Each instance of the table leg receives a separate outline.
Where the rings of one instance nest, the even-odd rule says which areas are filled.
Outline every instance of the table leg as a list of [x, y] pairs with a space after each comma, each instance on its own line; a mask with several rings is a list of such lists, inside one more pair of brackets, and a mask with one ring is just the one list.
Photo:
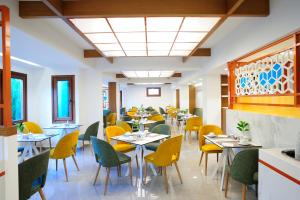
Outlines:
[[142, 155], [143, 147], [142, 146], [138, 146], [139, 148], [140, 153], [139, 151], [140, 156], [139, 154], [140, 159], [138, 160], [140, 160], [139, 162], [139, 166], [140, 170], [139, 168], [140, 172], [140, 182], [142, 185], [143, 177], [143, 153]]
[[25, 143], [23, 152], [20, 158], [23, 162], [24, 161], [27, 153], [29, 153], [30, 144], [29, 146], [28, 143]]
[[32, 143], [32, 145], [31, 143], [32, 149], [35, 155], [39, 154], [39, 152], [36, 146]]
[[221, 184], [220, 188], [221, 190], [222, 191], [224, 187], [224, 178], [225, 174], [226, 166], [228, 162], [229, 154], [229, 149], [225, 149], [222, 151], [226, 154], [224, 154], [223, 165], [222, 173]]

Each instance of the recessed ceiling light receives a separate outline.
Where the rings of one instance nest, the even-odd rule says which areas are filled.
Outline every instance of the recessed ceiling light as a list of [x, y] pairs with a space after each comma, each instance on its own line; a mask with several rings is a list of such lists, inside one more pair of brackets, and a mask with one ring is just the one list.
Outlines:
[[151, 51], [157, 51], [155, 50], [160, 51], [170, 51], [171, 47], [172, 47], [172, 43], [148, 43], [148, 50]]
[[122, 46], [125, 51], [128, 50], [139, 50], [146, 51], [146, 43], [121, 43]]
[[160, 77], [164, 78], [171, 77], [174, 73], [174, 71], [123, 71], [122, 73], [128, 78], [146, 78], [150, 77], [152, 78], [154, 77], [158, 78]]
[[134, 83], [134, 85], [162, 85], [165, 83], [155, 82], [157, 83], [153, 82], [149, 82], [151, 83]]
[[178, 36], [177, 37], [175, 42], [199, 42], [205, 37], [206, 33], [202, 32], [179, 32]]
[[177, 32], [147, 32], [147, 36], [148, 42], [174, 42]]
[[115, 37], [113, 33], [91, 33], [93, 34], [88, 33], [90, 34], [86, 34], [84, 35], [92, 41], [90, 42], [97, 43], [116, 43], [118, 42]]
[[174, 47], [173, 45], [172, 50], [190, 50], [190, 51], [194, 49], [198, 44], [199, 43], [174, 43]]
[[116, 35], [119, 41], [122, 42], [127, 42], [125, 43], [132, 42], [140, 42], [145, 43], [146, 41], [146, 39], [145, 32], [136, 32], [134, 33], [116, 33]]
[[168, 56], [169, 52], [170, 51], [148, 51], [148, 56]]
[[145, 22], [143, 17], [138, 17], [134, 18], [108, 18], [108, 20], [114, 32], [130, 32], [145, 31]]
[[111, 28], [109, 26], [105, 18], [77, 18], [75, 19], [70, 19], [70, 20], [81, 32], [86, 33], [93, 33], [108, 32], [112, 32]]
[[148, 17], [147, 20], [147, 31], [178, 31], [182, 22], [183, 18], [184, 17]]
[[147, 56], [147, 52], [145, 51], [125, 51], [127, 56]]
[[186, 17], [181, 28], [181, 31], [201, 31], [206, 32], [210, 31], [213, 26], [218, 22], [220, 18], [218, 17]]

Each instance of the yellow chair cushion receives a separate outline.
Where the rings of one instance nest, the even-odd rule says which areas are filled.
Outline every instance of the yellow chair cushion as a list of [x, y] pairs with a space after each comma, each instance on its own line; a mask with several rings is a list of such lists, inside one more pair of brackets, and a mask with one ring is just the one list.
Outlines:
[[[145, 161], [152, 163], [154, 161], [155, 153], [156, 152], [149, 154], [148, 155], [144, 157]], [[177, 160], [177, 156], [173, 155], [172, 158], [172, 162], [175, 162]]]
[[135, 149], [135, 146], [134, 146], [130, 144], [123, 143], [120, 143], [113, 145], [114, 150], [119, 152], [123, 152], [124, 153], [129, 152]]
[[52, 157], [53, 159], [54, 148], [50, 150], [50, 155], [49, 155], [51, 159]]
[[194, 126], [186, 128], [186, 130], [192, 131], [196, 131], [200, 130], [201, 126]]
[[201, 151], [206, 152], [216, 153], [220, 153], [222, 152], [222, 148], [221, 148], [214, 144], [206, 144], [201, 147]]

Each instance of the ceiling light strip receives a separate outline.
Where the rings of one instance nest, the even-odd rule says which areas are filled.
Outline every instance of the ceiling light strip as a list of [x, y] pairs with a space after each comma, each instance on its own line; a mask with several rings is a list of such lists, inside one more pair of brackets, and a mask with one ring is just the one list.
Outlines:
[[113, 33], [115, 37], [123, 52], [126, 57], [127, 55], [122, 46], [118, 38], [115, 33], [115, 32], [112, 27], [108, 19], [106, 18], [105, 18], [112, 31], [112, 33]]
[[173, 42], [169, 52], [168, 56], [170, 56], [170, 54], [173, 48], [174, 44], [175, 43], [178, 36], [180, 32], [180, 31], [185, 19], [185, 17], [184, 17], [181, 23], [177, 33], [175, 37], [174, 42]]
[[145, 28], [145, 32], [146, 46], [146, 54], [148, 57], [148, 45], [147, 32], [147, 20], [145, 16], [144, 18]]

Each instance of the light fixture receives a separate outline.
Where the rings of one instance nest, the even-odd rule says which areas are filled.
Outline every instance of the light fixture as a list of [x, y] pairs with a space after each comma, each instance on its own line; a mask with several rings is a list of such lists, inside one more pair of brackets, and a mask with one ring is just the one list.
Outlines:
[[[10, 56], [11, 58], [11, 60], [19, 61], [20, 62], [30, 65], [37, 67], [42, 67], [42, 66], [38, 64], [31, 61], [25, 60], [27, 59], [22, 59], [14, 56]], [[3, 54], [1, 51], [0, 54], [1, 58], [3, 55]]]
[[157, 78], [161, 77], [162, 78], [166, 78], [171, 77], [174, 73], [174, 71], [122, 71], [123, 74], [128, 78]]
[[201, 82], [194, 84], [195, 87], [199, 87], [203, 85], [202, 82]]
[[134, 85], [162, 85], [165, 83], [158, 82], [154, 83], [156, 82], [148, 82], [150, 83], [144, 82], [146, 83], [134, 83]]
[[[105, 52], [104, 55], [135, 56], [188, 56], [197, 46], [220, 19], [220, 17], [179, 17], [127, 17], [119, 18], [111, 17], [107, 18], [103, 17], [97, 18], [74, 18], [69, 20], [94, 44], [95, 44], [100, 51]], [[111, 52], [114, 51], [123, 51], [123, 53], [117, 52]]]

